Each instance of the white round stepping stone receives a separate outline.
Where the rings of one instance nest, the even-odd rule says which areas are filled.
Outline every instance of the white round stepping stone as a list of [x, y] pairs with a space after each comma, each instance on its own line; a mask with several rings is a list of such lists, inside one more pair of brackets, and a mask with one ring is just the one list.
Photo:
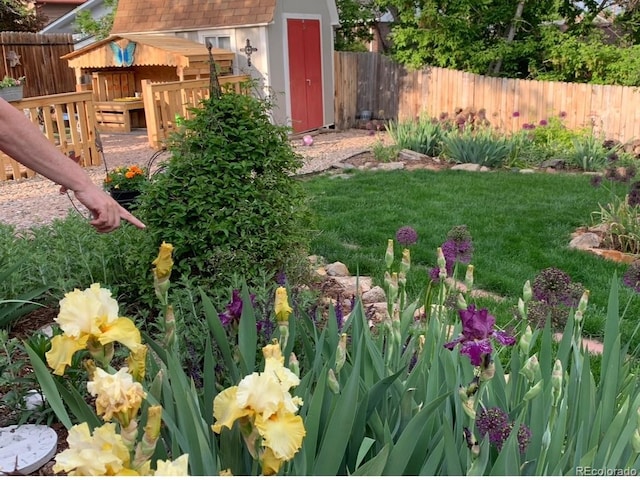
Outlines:
[[20, 426], [14, 425], [0, 428], [0, 475], [16, 471], [21, 474], [28, 475], [46, 464], [56, 453], [57, 445], [57, 434], [52, 428], [42, 425], [34, 425], [27, 424]]

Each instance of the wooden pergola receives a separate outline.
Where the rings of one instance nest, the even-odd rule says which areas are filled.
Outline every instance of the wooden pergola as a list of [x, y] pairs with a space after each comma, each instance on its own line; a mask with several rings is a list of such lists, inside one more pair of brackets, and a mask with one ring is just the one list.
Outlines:
[[[75, 71], [76, 91], [92, 91], [97, 124], [101, 130], [128, 132], [133, 127], [145, 126], [144, 105], [142, 97], [142, 81], [157, 83], [178, 82], [210, 78], [209, 53], [205, 45], [179, 37], [169, 35], [137, 34], [117, 34], [61, 57]], [[212, 55], [220, 77], [232, 74], [235, 55], [232, 51], [220, 49], [212, 49]]]

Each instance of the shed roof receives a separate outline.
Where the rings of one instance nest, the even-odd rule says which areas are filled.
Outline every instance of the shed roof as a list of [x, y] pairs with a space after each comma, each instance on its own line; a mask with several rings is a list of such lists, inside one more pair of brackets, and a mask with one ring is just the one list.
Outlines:
[[273, 22], [276, 0], [185, 0], [181, 1], [169, 0], [119, 0], [112, 30], [113, 34], [130, 32], [153, 32], [187, 30], [195, 30], [203, 28], [230, 27], [254, 25], [265, 25]]
[[[205, 45], [179, 37], [168, 35], [143, 35], [119, 34], [112, 35], [105, 39], [94, 43], [88, 46], [65, 55], [60, 58], [68, 61], [70, 67], [94, 68], [117, 67], [112, 49], [109, 44], [115, 42], [122, 46], [130, 42], [136, 42], [133, 65], [139, 66], [146, 65], [157, 65], [183, 67], [187, 67], [196, 62], [208, 62], [208, 52]], [[213, 48], [212, 53], [216, 60], [224, 59], [233, 60], [234, 53], [226, 50]]]

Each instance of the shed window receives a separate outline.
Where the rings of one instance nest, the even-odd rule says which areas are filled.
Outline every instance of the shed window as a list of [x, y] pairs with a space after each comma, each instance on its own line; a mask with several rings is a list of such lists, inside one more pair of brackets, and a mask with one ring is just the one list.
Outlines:
[[204, 39], [205, 46], [209, 41], [213, 47], [222, 49], [231, 50], [231, 36], [206, 36]]

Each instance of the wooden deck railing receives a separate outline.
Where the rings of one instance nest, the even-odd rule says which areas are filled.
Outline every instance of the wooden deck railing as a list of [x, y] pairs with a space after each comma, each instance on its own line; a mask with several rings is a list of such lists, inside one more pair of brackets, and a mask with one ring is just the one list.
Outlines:
[[[158, 149], [162, 147], [169, 135], [176, 128], [176, 117], [190, 118], [191, 114], [189, 109], [198, 106], [200, 102], [209, 97], [209, 79], [154, 83], [148, 80], [142, 80], [142, 93], [145, 109], [145, 114], [149, 145], [153, 148]], [[236, 75], [232, 76], [219, 77], [220, 87], [239, 93], [248, 93], [247, 82], [250, 78], [245, 75]]]
[[[91, 92], [79, 92], [27, 98], [20, 101], [11, 102], [13, 106], [23, 111], [32, 122], [37, 125], [46, 137], [66, 155], [73, 154], [80, 157], [80, 165], [85, 166], [100, 165], [101, 159], [96, 148], [95, 119]], [[0, 153], [0, 181], [31, 177], [36, 173], [23, 166], [7, 155]]]

